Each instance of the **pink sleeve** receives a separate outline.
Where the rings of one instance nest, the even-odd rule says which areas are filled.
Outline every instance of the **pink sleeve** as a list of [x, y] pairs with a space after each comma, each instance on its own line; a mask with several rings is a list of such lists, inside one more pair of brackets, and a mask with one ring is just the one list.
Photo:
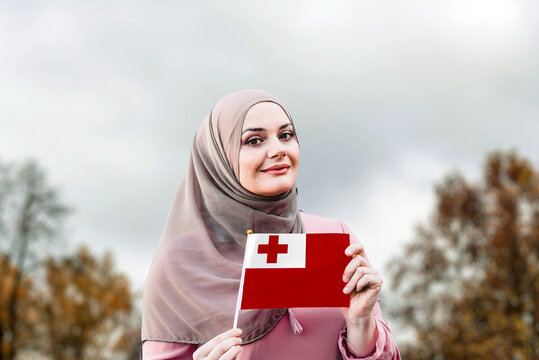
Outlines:
[[[377, 303], [373, 309], [373, 314], [378, 331], [378, 338], [372, 353], [365, 357], [358, 357], [349, 351], [346, 340], [346, 327], [340, 334], [338, 344], [343, 360], [366, 359], [364, 360], [387, 359], [391, 359], [400, 360], [401, 358], [396, 344], [392, 337], [388, 324], [383, 317], [381, 311], [379, 304]], [[340, 223], [344, 233], [350, 234], [350, 243], [358, 242], [357, 238], [352, 234], [347, 226], [343, 223]]]
[[378, 338], [375, 347], [372, 352], [372, 353], [365, 357], [358, 357], [349, 351], [346, 339], [346, 327], [341, 333], [339, 337], [338, 344], [343, 360], [352, 360], [356, 359], [373, 360], [379, 359], [380, 360], [392, 359], [397, 360], [401, 359], [399, 351], [396, 344], [393, 339], [387, 323], [382, 317], [381, 310], [378, 304], [376, 304], [373, 310], [373, 315], [375, 319], [378, 332]]
[[142, 346], [142, 360], [191, 360], [193, 354], [197, 347], [196, 345], [169, 342], [151, 341], [145, 341]]

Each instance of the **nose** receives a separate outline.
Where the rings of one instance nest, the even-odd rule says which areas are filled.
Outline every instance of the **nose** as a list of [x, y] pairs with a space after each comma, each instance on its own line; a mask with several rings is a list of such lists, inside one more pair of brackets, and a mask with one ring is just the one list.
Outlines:
[[268, 158], [278, 158], [286, 156], [287, 153], [285, 144], [284, 144], [280, 141], [278, 139], [274, 139], [269, 145], [267, 154]]

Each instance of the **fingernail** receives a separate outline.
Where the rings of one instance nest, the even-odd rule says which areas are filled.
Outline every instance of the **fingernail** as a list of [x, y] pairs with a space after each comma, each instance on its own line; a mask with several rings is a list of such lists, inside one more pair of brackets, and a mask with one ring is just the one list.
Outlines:
[[348, 280], [348, 276], [347, 275], [343, 275], [343, 282], [347, 282]]
[[347, 294], [349, 290], [349, 288], [348, 286], [344, 287], [343, 292], [343, 293]]

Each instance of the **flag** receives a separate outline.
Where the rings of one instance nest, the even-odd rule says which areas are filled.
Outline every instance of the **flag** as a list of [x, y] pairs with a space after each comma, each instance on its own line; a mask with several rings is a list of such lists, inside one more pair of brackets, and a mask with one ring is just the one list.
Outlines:
[[349, 307], [350, 296], [343, 293], [344, 284], [342, 277], [346, 266], [350, 260], [343, 252], [350, 245], [349, 234], [335, 233], [312, 233], [308, 234], [248, 234], [241, 282], [240, 287], [241, 309], [283, 308], [302, 307]]

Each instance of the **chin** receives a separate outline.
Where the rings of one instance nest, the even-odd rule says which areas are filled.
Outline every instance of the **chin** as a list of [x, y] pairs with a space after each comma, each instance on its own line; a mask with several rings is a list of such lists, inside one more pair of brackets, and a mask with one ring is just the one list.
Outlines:
[[286, 184], [287, 185], [278, 186], [271, 188], [272, 189], [267, 188], [260, 192], [263, 196], [276, 196], [287, 192], [293, 187], [293, 183], [292, 185]]

